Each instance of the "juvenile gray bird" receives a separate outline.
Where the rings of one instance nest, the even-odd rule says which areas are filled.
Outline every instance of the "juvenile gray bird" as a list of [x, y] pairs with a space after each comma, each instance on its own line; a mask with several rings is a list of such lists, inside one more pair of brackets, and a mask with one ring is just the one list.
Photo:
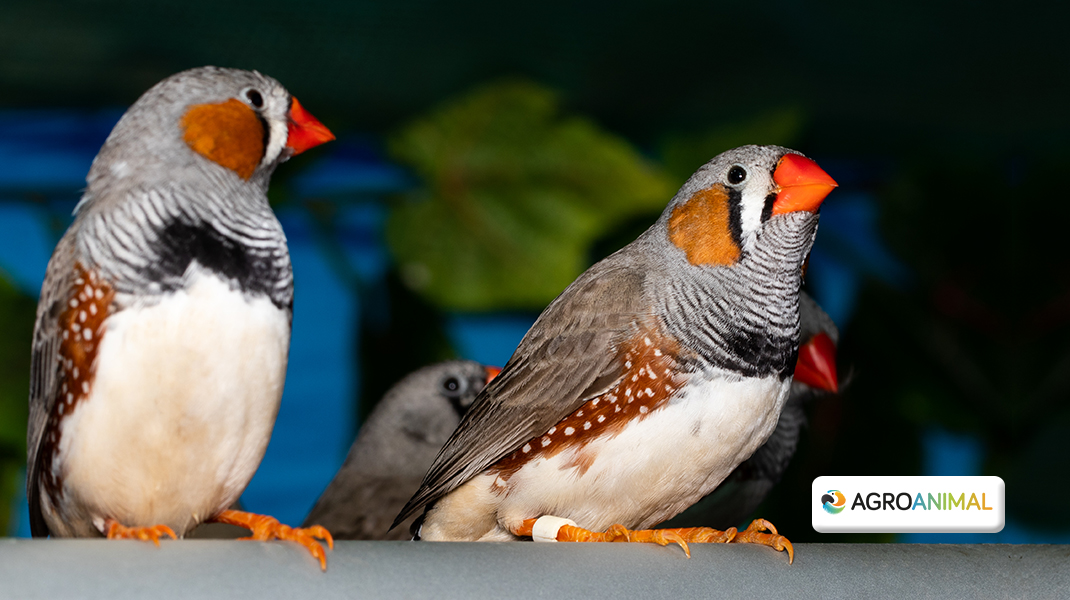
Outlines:
[[265, 196], [271, 174], [281, 161], [335, 137], [274, 79], [252, 72], [206, 66], [172, 75], [143, 94], [120, 119], [92, 164], [74, 222], [60, 240], [49, 263], [39, 302], [32, 349], [27, 488], [33, 536], [135, 538], [157, 541], [160, 535], [180, 536], [207, 519], [251, 528], [255, 539], [283, 538], [302, 542], [326, 567], [323, 549], [313, 536], [329, 540], [322, 529], [293, 530], [266, 516], [226, 510], [244, 490], [262, 458], [272, 430], [283, 388], [292, 321], [293, 279], [285, 235]]
[[696, 172], [669, 203], [659, 220], [635, 241], [586, 271], [549, 305], [526, 335], [500, 375], [481, 393], [443, 449], [397, 522], [427, 506], [417, 536], [429, 540], [512, 540], [527, 537], [550, 541], [617, 540], [680, 544], [688, 552], [687, 541], [754, 541], [792, 552], [790, 544], [762, 519], [741, 533], [700, 528], [681, 530], [645, 530], [681, 512], [713, 489], [771, 436], [788, 394], [799, 345], [799, 297], [803, 263], [816, 236], [819, 205], [836, 184], [816, 163], [789, 149], [772, 146], [745, 146], [719, 155]]
[[362, 426], [340, 470], [322, 494], [305, 521], [306, 527], [316, 522], [329, 530], [336, 539], [411, 539], [406, 527], [390, 528], [392, 520], [419, 486], [429, 466], [476, 396], [499, 371], [473, 361], [455, 360], [425, 367], [407, 376], [390, 388]]
[[738, 466], [715, 490], [679, 515], [664, 524], [668, 527], [680, 527], [699, 522], [718, 529], [726, 529], [738, 524], [754, 512], [781, 478], [796, 450], [802, 429], [806, 423], [805, 406], [818, 396], [838, 393], [840, 388], [836, 372], [836, 348], [839, 337], [838, 330], [833, 321], [809, 295], [804, 292], [800, 294], [800, 351], [790, 392], [773, 433], [753, 455]]

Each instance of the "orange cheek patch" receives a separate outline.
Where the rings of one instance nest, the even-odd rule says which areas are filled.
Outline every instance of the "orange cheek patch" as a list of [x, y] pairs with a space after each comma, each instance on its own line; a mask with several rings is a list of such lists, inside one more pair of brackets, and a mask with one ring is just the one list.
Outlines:
[[697, 192], [687, 201], [673, 210], [669, 222], [669, 237], [671, 242], [685, 252], [690, 263], [694, 265], [705, 265], [724, 266], [734, 264], [740, 258], [740, 248], [731, 233], [729, 199], [727, 191], [718, 185]]
[[183, 139], [194, 151], [214, 162], [233, 171], [246, 181], [250, 178], [264, 156], [264, 126], [255, 112], [239, 100], [231, 99], [217, 104], [204, 104], [192, 106], [182, 118], [181, 125], [184, 131]]

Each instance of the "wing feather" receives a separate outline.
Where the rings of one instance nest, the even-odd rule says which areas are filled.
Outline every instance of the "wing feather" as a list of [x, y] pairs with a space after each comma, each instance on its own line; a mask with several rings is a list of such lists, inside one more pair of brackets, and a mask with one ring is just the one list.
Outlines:
[[31, 532], [34, 537], [48, 536], [49, 531], [42, 512], [40, 493], [40, 482], [43, 457], [40, 452], [48, 419], [57, 398], [58, 387], [61, 382], [62, 366], [60, 362], [60, 334], [59, 319], [66, 306], [73, 283], [75, 271], [75, 245], [70, 231], [60, 241], [49, 263], [37, 311], [33, 339], [30, 381], [29, 414], [27, 433], [27, 497], [29, 505]]
[[642, 271], [628, 264], [619, 252], [587, 271], [571, 285], [540, 315], [502, 371], [477, 398], [435, 460], [419, 489], [396, 519], [395, 526], [422, 507], [449, 493], [534, 437], [542, 434], [589, 399], [605, 391], [620, 378], [623, 371], [621, 345], [635, 335], [641, 320], [652, 313], [652, 307], [645, 295]]

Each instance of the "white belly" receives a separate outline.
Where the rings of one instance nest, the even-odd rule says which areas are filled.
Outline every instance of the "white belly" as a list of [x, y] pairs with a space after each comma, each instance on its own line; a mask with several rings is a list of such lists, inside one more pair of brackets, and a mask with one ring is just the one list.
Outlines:
[[97, 358], [97, 368], [90, 394], [62, 424], [60, 453], [65, 491], [98, 529], [109, 516], [128, 526], [170, 525], [179, 536], [236, 500], [254, 474], [269, 441], [283, 389], [290, 334], [288, 315], [264, 298], [249, 301], [214, 275], [195, 275], [190, 286], [151, 307], [126, 309], [108, 318]]
[[[710, 492], [759, 447], [773, 432], [791, 383], [771, 378], [730, 381], [720, 378], [692, 389], [639, 421], [632, 422], [617, 436], [602, 436], [579, 448], [565, 450], [550, 458], [532, 460], [504, 482], [507, 493], [495, 493], [493, 476], [481, 474], [445, 498], [429, 513], [421, 534], [426, 539], [474, 539], [495, 540], [514, 539], [508, 532], [524, 520], [548, 514], [573, 519], [579, 526], [599, 532], [618, 522], [631, 529], [648, 528], [674, 516]], [[477, 503], [487, 503], [497, 518], [485, 519], [465, 535], [462, 521], [472, 518]]]

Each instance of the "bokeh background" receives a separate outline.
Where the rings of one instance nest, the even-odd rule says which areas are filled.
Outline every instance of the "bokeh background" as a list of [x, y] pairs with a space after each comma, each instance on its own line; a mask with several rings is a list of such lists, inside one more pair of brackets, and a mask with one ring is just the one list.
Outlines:
[[[815, 158], [842, 185], [825, 203], [807, 287], [841, 327], [840, 370], [851, 377], [846, 392], [811, 405], [809, 427], [785, 479], [759, 512], [796, 541], [876, 541], [1070, 542], [1070, 342], [1070, 252], [1066, 251], [1070, 59], [1064, 43], [1068, 4], [799, 2], [559, 1], [516, 5], [480, 0], [182, 2], [4, 0], [0, 22], [0, 533], [28, 535], [23, 487], [30, 336], [36, 299], [52, 247], [69, 221], [90, 162], [122, 110], [147, 88], [172, 72], [206, 64], [256, 69], [280, 79], [339, 139], [285, 165], [275, 175], [270, 196], [291, 241], [297, 288], [294, 340], [283, 407], [267, 456], [242, 500], [246, 507], [298, 523], [339, 466], [360, 421], [388, 385], [419, 365], [456, 355], [502, 365], [539, 311], [586, 266], [626, 243], [651, 223], [682, 181], [709, 157], [745, 142], [786, 144]], [[820, 535], [809, 524], [811, 478], [830, 475], [999, 475], [1007, 484], [1008, 526], [999, 535]]]

